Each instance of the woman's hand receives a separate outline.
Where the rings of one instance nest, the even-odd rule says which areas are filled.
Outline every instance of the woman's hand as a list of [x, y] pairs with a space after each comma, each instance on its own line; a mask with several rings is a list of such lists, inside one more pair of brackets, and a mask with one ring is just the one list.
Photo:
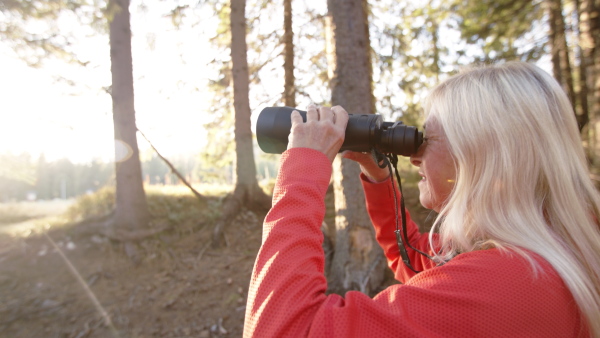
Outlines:
[[288, 149], [301, 147], [314, 149], [323, 152], [332, 162], [342, 145], [344, 140], [346, 127], [349, 119], [348, 114], [341, 106], [327, 107], [317, 107], [311, 103], [307, 110], [307, 120], [304, 124], [302, 117], [298, 111], [293, 111], [291, 115], [291, 131], [289, 136]]
[[375, 162], [372, 155], [370, 153], [366, 153], [349, 151], [344, 151], [342, 154], [343, 157], [357, 162], [360, 164], [361, 171], [373, 182], [381, 182], [386, 180], [389, 176], [389, 168], [380, 168]]

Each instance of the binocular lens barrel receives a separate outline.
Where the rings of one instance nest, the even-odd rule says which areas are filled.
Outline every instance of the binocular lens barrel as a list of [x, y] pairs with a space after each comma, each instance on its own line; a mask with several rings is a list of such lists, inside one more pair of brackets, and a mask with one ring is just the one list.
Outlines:
[[[409, 156], [416, 153], [423, 140], [423, 134], [414, 127], [405, 125], [400, 122], [383, 122], [381, 116], [373, 114], [349, 114], [349, 120], [346, 128], [345, 139], [340, 151], [348, 150], [362, 152], [368, 152], [374, 148], [383, 153], [392, 153], [398, 155]], [[266, 153], [282, 154], [287, 148], [291, 127], [291, 112], [296, 109], [306, 123], [306, 112], [291, 107], [269, 107], [263, 109], [257, 120], [256, 130], [259, 147]]]

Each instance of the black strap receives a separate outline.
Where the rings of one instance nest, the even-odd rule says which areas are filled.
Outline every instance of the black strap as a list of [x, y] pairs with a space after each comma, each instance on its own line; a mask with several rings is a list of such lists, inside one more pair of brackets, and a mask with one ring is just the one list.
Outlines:
[[[405, 247], [406, 245], [415, 251], [429, 259], [434, 260], [434, 258], [426, 253], [413, 247], [408, 240], [406, 221], [406, 211], [404, 197], [402, 189], [401, 181], [397, 167], [398, 157], [396, 154], [383, 154], [376, 149], [372, 149], [371, 153], [375, 161], [380, 168], [385, 168], [387, 165], [392, 181], [392, 186], [394, 183], [394, 174], [398, 183], [398, 185], [400, 192], [400, 211], [402, 223], [402, 235], [399, 228], [397, 195], [395, 188], [393, 190], [395, 213], [395, 218], [396, 222], [395, 227], [395, 234], [400, 255], [405, 265], [411, 270], [416, 273], [422, 272], [413, 267]], [[392, 165], [394, 169], [394, 173], [392, 174]]]

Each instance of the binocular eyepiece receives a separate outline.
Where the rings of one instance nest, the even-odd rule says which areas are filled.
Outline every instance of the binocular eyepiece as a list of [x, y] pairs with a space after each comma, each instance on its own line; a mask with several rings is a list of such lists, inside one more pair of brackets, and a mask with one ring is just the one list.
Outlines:
[[[405, 125], [401, 122], [384, 122], [380, 115], [370, 114], [349, 114], [349, 120], [346, 128], [345, 139], [340, 151], [348, 150], [360, 152], [369, 152], [374, 148], [382, 153], [390, 153], [405, 156], [409, 156], [417, 152], [423, 141], [423, 134], [415, 127]], [[281, 154], [287, 149], [289, 135], [291, 128], [291, 114], [293, 110], [298, 110], [306, 123], [306, 112], [290, 107], [269, 107], [263, 109], [258, 118], [256, 127], [257, 139], [260, 148], [266, 153]]]

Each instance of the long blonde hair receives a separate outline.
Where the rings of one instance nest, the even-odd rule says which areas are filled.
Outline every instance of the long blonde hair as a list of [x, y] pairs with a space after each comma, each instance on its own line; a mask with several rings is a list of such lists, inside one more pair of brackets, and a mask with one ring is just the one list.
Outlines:
[[440, 213], [432, 232], [438, 229], [442, 248], [438, 258], [446, 259], [459, 253], [492, 247], [503, 249], [511, 248], [527, 256], [523, 249], [538, 253], [554, 267], [570, 290], [588, 324], [593, 336], [600, 338], [600, 196], [591, 181], [574, 113], [568, 98], [555, 80], [548, 74], [536, 66], [520, 62], [510, 62], [504, 64], [470, 69], [446, 80], [435, 88], [425, 102], [425, 113], [440, 122], [447, 136], [457, 168], [457, 176], [454, 189]]

